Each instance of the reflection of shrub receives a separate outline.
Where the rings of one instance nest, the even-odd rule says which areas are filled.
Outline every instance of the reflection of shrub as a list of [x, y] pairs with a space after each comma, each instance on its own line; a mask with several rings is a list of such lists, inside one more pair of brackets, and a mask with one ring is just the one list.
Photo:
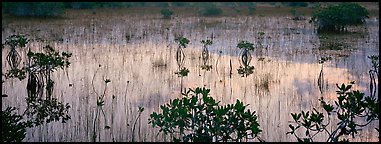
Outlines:
[[157, 60], [152, 63], [153, 67], [166, 67], [167, 65], [164, 61], [163, 59], [159, 59]]
[[246, 75], [246, 77], [251, 74], [253, 73], [254, 67], [255, 66], [243, 66], [245, 67], [241, 66], [240, 66], [238, 70], [237, 68], [238, 73], [242, 75], [242, 77], [245, 77]]
[[222, 9], [215, 6], [206, 6], [208, 7], [204, 7], [200, 12], [199, 11], [200, 15], [205, 16], [214, 16], [222, 14]]
[[319, 46], [319, 50], [342, 50], [347, 47], [344, 45], [344, 44], [336, 42], [328, 42], [326, 43], [322, 43], [320, 47]]
[[185, 68], [183, 68], [177, 72], [175, 72], [176, 75], [177, 73], [178, 77], [183, 77], [188, 75], [189, 71], [188, 69], [184, 67]]
[[261, 79], [259, 85], [259, 87], [268, 92], [269, 92], [270, 88], [270, 84], [271, 80], [272, 79], [270, 74], [268, 73], [266, 74], [259, 79]]
[[203, 65], [202, 64], [201, 69], [209, 71], [211, 68], [212, 70], [212, 65]]

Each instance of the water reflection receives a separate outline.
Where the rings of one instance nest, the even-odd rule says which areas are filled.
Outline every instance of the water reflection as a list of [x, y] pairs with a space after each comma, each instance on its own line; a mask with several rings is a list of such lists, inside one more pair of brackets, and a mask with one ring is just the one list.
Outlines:
[[[143, 18], [139, 17], [110, 17], [109, 19], [103, 18], [68, 19], [43, 23], [28, 21], [20, 23], [10, 23], [2, 31], [3, 38], [14, 33], [29, 33], [32, 37], [50, 40], [63, 39], [62, 41], [44, 42], [37, 41], [31, 42], [30, 47], [35, 48], [41, 47], [46, 43], [50, 43], [57, 49], [72, 52], [71, 65], [66, 72], [57, 71], [53, 76], [53, 80], [57, 82], [54, 91], [60, 101], [68, 102], [72, 107], [70, 113], [72, 119], [65, 124], [54, 123], [27, 130], [27, 141], [91, 141], [93, 132], [92, 128], [95, 116], [97, 96], [92, 87], [100, 92], [104, 86], [103, 78], [111, 79], [104, 98], [105, 104], [103, 108], [109, 129], [104, 129], [105, 118], [100, 119], [99, 137], [101, 141], [132, 141], [132, 125], [137, 115], [138, 106], [144, 106], [145, 110], [138, 122], [135, 134], [135, 141], [163, 141], [170, 140], [161, 135], [156, 136], [158, 129], [151, 128], [147, 122], [150, 112], [159, 111], [159, 106], [167, 102], [171, 99], [180, 97], [181, 88], [205, 86], [211, 89], [211, 96], [225, 104], [232, 103], [238, 99], [251, 105], [247, 108], [257, 111], [260, 125], [263, 130], [261, 137], [267, 141], [296, 141], [293, 137], [284, 134], [289, 130], [288, 123], [291, 119], [290, 113], [308, 109], [319, 106], [318, 98], [322, 96], [326, 99], [335, 99], [336, 83], [347, 83], [353, 80], [358, 83], [353, 89], [366, 90], [368, 85], [368, 71], [371, 65], [365, 56], [378, 53], [378, 25], [368, 25], [369, 35], [367, 42], [360, 38], [351, 38], [351, 43], [357, 50], [351, 52], [348, 57], [334, 59], [324, 65], [325, 93], [320, 94], [317, 84], [317, 80], [321, 67], [316, 61], [321, 55], [317, 49], [319, 45], [319, 38], [314, 32], [311, 24], [301, 21], [296, 22], [276, 17], [228, 17], [207, 19], [195, 17], [169, 20]], [[247, 40], [255, 42], [257, 32], [264, 32], [266, 36], [262, 45], [267, 45], [269, 49], [253, 51], [251, 65], [255, 67], [253, 74], [243, 78], [236, 71], [239, 66], [239, 49], [235, 47], [240, 40]], [[25, 91], [18, 90], [25, 87], [26, 81], [8, 80], [3, 84], [2, 93], [15, 96], [3, 99], [3, 108], [7, 106], [17, 106], [21, 109], [25, 108], [25, 104], [20, 101], [27, 95]], [[176, 51], [177, 45], [174, 40], [176, 35], [182, 35], [190, 40], [189, 46], [183, 51], [186, 55], [183, 66], [188, 68], [190, 72], [181, 82], [179, 77], [173, 74], [178, 70], [176, 62]], [[213, 33], [214, 38], [213, 44], [208, 47], [210, 64], [217, 65], [209, 72], [200, 72], [200, 64], [202, 60], [198, 58], [202, 52], [202, 45], [199, 41], [209, 37]], [[376, 133], [371, 129], [360, 133], [362, 141], [376, 141]], [[2, 60], [3, 70], [9, 69]], [[99, 64], [103, 66], [97, 71]], [[275, 128], [278, 134], [273, 134]], [[6, 55], [2, 53], [3, 59]]]

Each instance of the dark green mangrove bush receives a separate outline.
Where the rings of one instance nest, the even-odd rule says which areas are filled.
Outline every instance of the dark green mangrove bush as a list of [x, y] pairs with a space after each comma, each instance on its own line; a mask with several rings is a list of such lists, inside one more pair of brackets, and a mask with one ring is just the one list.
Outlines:
[[173, 141], [192, 142], [226, 142], [230, 141], [239, 142], [256, 138], [261, 141], [259, 135], [261, 132], [255, 111], [245, 110], [248, 105], [244, 105], [241, 101], [237, 100], [235, 104], [230, 104], [223, 106], [218, 105], [220, 102], [213, 99], [213, 97], [209, 96], [210, 89], [196, 87], [196, 89], [190, 89], [187, 91], [182, 92], [183, 98], [172, 99], [169, 103], [160, 106], [162, 112], [158, 113], [154, 112], [150, 115], [149, 122], [152, 126], [160, 128], [159, 132], [172, 136]]
[[321, 7], [319, 8], [315, 11], [314, 12], [312, 16], [311, 22], [314, 22], [318, 27], [318, 32], [341, 32], [346, 31], [348, 26], [359, 25], [364, 23], [366, 18], [370, 17], [369, 16], [368, 10], [365, 8], [356, 3], [342, 3], [338, 5], [333, 5], [326, 7]]

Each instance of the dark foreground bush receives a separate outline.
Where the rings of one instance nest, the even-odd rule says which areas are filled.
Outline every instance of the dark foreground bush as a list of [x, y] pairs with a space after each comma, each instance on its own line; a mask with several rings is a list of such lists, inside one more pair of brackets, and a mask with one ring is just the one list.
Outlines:
[[209, 96], [210, 89], [200, 88], [190, 89], [183, 93], [184, 98], [178, 98], [170, 101], [170, 103], [159, 106], [163, 112], [159, 113], [153, 112], [150, 116], [149, 123], [154, 127], [159, 127], [161, 132], [171, 135], [174, 141], [193, 142], [207, 141], [222, 142], [232, 141], [239, 142], [245, 140], [257, 138], [261, 141], [262, 140], [258, 137], [261, 132], [255, 111], [252, 112], [246, 109], [247, 105], [245, 105], [241, 102], [238, 99], [235, 104], [230, 104], [223, 106], [218, 105], [220, 102], [213, 99], [213, 97]]

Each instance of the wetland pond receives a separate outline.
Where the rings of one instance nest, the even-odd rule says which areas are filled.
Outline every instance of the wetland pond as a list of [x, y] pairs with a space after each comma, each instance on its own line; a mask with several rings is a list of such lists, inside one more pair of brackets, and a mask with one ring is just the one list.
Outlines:
[[[144, 107], [145, 109], [136, 123], [135, 141], [171, 141], [170, 138], [158, 133], [158, 128], [153, 128], [148, 123], [149, 114], [160, 111], [160, 106], [175, 98], [181, 98], [181, 88], [205, 87], [211, 89], [210, 95], [223, 104], [232, 104], [238, 99], [248, 105], [248, 108], [256, 112], [262, 133], [261, 138], [267, 141], [296, 141], [295, 137], [286, 134], [289, 130], [288, 124], [292, 121], [291, 113], [309, 110], [315, 107], [322, 111], [318, 98], [322, 97], [330, 102], [336, 99], [336, 84], [356, 82], [353, 88], [364, 92], [368, 96], [370, 61], [367, 56], [379, 54], [379, 17], [369, 17], [364, 26], [350, 28], [353, 32], [349, 34], [333, 35], [334, 41], [344, 47], [340, 50], [327, 50], [309, 19], [296, 21], [286, 16], [259, 16], [221, 17], [176, 16], [171, 19], [162, 19], [159, 14], [144, 15], [120, 14], [107, 15], [95, 14], [85, 14], [61, 19], [47, 19], [3, 20], [2, 31], [2, 41], [10, 35], [19, 33], [26, 34], [31, 40], [26, 47], [39, 51], [47, 43], [59, 51], [68, 51], [72, 53], [71, 64], [67, 69], [55, 71], [52, 78], [55, 82], [53, 94], [60, 101], [71, 104], [69, 112], [71, 119], [65, 123], [55, 122], [28, 129], [25, 141], [92, 141], [94, 131], [93, 126], [97, 109], [97, 98], [104, 89], [104, 80], [109, 79], [104, 99], [103, 114], [99, 116], [98, 135], [96, 141], [132, 141], [132, 126], [138, 114], [138, 107]], [[10, 96], [2, 99], [2, 108], [9, 106], [19, 107], [19, 113], [26, 107], [25, 101], [27, 80], [9, 79], [2, 84], [2, 93]], [[255, 66], [252, 74], [242, 78], [236, 71], [240, 67], [237, 43], [242, 40], [246, 40], [257, 45], [261, 40], [263, 47], [254, 49], [250, 65]], [[188, 77], [177, 77], [176, 50], [178, 46], [174, 39], [181, 34], [190, 40], [188, 47], [184, 49], [184, 66], [189, 69]], [[210, 55], [208, 62], [213, 67], [209, 71], [201, 69], [202, 61], [201, 57], [203, 44], [199, 41], [212, 38], [213, 44], [209, 46]], [[378, 141], [378, 132], [373, 127], [359, 132], [354, 141]], [[323, 56], [331, 56], [333, 59], [324, 63], [324, 85], [319, 90], [318, 79], [322, 66], [317, 60]], [[2, 71], [4, 74], [9, 67], [5, 60], [9, 49], [2, 49]], [[20, 50], [21, 57], [26, 57], [26, 51]], [[369, 126], [378, 128], [378, 121]], [[322, 138], [326, 135], [316, 136]]]

